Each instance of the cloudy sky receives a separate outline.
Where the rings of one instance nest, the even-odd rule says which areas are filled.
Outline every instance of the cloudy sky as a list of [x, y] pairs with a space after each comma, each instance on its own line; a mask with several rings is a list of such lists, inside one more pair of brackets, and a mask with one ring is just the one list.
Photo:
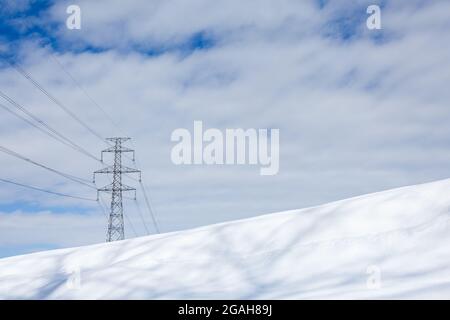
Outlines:
[[[128, 146], [136, 149], [138, 161], [161, 231], [165, 232], [285, 210], [305, 207], [395, 187], [448, 178], [450, 174], [450, 2], [425, 0], [377, 1], [275, 0], [241, 1], [178, 0], [86, 1], [64, 1], [0, 0], [0, 91], [96, 156], [106, 145], [67, 114], [12, 67], [11, 63], [19, 65], [64, 105], [103, 137], [127, 135], [134, 139]], [[59, 197], [0, 182], [0, 257], [39, 250], [95, 243], [105, 241], [106, 218], [96, 202]], [[193, 129], [193, 120], [202, 120], [206, 128], [280, 128], [280, 170], [276, 176], [259, 176], [259, 166], [175, 166], [170, 159], [172, 131], [178, 128]], [[89, 180], [101, 164], [65, 146], [0, 107], [0, 145], [53, 168]], [[89, 198], [97, 197], [94, 190], [0, 152], [0, 178], [54, 191]], [[132, 199], [124, 199], [127, 238], [155, 232], [142, 193], [138, 191], [138, 207]], [[366, 28], [367, 7], [372, 4], [381, 6], [381, 31]], [[71, 3], [81, 7], [81, 30], [68, 30], [66, 9]], [[1, 97], [0, 104], [13, 107]], [[135, 181], [125, 178], [128, 185], [136, 185]], [[99, 179], [99, 186], [109, 182]]]

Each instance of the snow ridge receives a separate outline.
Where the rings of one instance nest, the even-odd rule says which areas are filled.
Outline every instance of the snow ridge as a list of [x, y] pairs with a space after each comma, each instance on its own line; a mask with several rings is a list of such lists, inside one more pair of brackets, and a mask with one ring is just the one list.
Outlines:
[[[249, 219], [218, 224], [189, 230], [83, 247], [56, 250], [0, 259], [0, 299], [199, 299], [204, 298], [225, 299], [366, 298], [450, 298], [450, 252], [448, 248], [450, 237], [450, 179], [436, 182], [384, 191], [335, 202], [316, 207], [271, 214]], [[375, 288], [369, 283], [374, 269], [378, 272], [379, 283]]]

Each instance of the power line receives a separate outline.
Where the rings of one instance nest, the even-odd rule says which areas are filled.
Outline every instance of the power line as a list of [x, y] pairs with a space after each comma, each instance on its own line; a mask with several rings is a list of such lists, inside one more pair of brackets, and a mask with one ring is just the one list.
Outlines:
[[61, 69], [73, 82], [79, 89], [88, 99], [88, 100], [104, 114], [113, 125], [116, 128], [123, 133], [125, 133], [123, 131], [110, 115], [105, 111], [105, 109], [100, 106], [84, 88], [63, 65], [56, 57], [53, 53], [50, 52], [50, 55], [52, 58]]
[[108, 216], [102, 202], [102, 199], [99, 199], [99, 201], [97, 201], [98, 205], [105, 216], [106, 220], [108, 220]]
[[[125, 173], [124, 175], [131, 179], [136, 181], [140, 183], [141, 189], [144, 195], [145, 203], [146, 201], [146, 206], [152, 219], [153, 223], [158, 234], [160, 233], [160, 230], [158, 224], [156, 220], [154, 209], [153, 209], [151, 204], [151, 200], [147, 193], [145, 186], [142, 182], [142, 174], [139, 180]], [[141, 168], [142, 168], [137, 158], [137, 156], [136, 155], [134, 159], [140, 169]], [[132, 140], [130, 141], [134, 148], [134, 144]]]
[[150, 202], [148, 197], [144, 186], [142, 182], [143, 181], [140, 181], [140, 185], [143, 192], [147, 208], [150, 214], [157, 233], [160, 234], [160, 230], [156, 220], [155, 217], [154, 213], [151, 207]]
[[1, 146], [0, 147], [0, 151], [7, 154], [27, 162], [40, 167], [54, 173], [64, 177], [70, 180], [84, 185], [89, 187], [93, 189], [97, 188], [91, 184], [88, 180], [81, 178], [68, 174], [62, 172], [39, 163], [32, 160], [24, 156], [5, 147]]
[[74, 119], [87, 130], [98, 138], [103, 142], [105, 142], [104, 138], [80, 118], [66, 106], [51, 94], [39, 83], [33, 78], [32, 78], [30, 74], [17, 63], [11, 63], [12, 67], [23, 76], [28, 80], [39, 90], [58, 106], [70, 116]]
[[[142, 191], [144, 195], [144, 197], [148, 211], [151, 216], [155, 229], [159, 235], [161, 233], [156, 219], [156, 215], [155, 212], [152, 207], [151, 203], [150, 199], [151, 200], [147, 193], [145, 186], [142, 181], [142, 175], [141, 178], [139, 182]], [[137, 157], [135, 157], [135, 163], [136, 161], [138, 167], [142, 168], [142, 167]], [[131, 141], [132, 146], [134, 147], [134, 143], [135, 142]]]
[[[92, 97], [81, 85], [67, 69], [63, 65], [56, 57], [53, 53], [49, 53], [52, 58], [61, 69], [85, 95], [95, 107], [97, 107], [119, 131], [124, 132], [120, 127], [113, 119]], [[156, 221], [154, 211], [151, 205], [150, 200], [145, 187], [139, 179], [144, 196], [147, 207], [150, 214], [157, 232], [160, 233], [159, 227]], [[147, 233], [149, 233], [144, 220], [142, 216], [142, 212], [140, 211], [140, 207], [138, 207], [138, 203], [136, 202], [139, 211], [144, 223]], [[137, 179], [125, 173], [124, 175], [133, 180], [138, 181]], [[134, 148], [133, 140], [131, 142]], [[141, 167], [139, 163], [138, 162], [138, 166]], [[133, 157], [133, 161], [135, 160]]]
[[2, 108], [9, 113], [17, 117], [37, 129], [56, 140], [72, 148], [72, 146], [68, 144], [64, 141], [50, 132], [47, 131], [41, 127], [37, 125], [31, 121], [13, 110], [7, 106], [0, 103], [0, 107]]
[[91, 201], [95, 202], [98, 200], [82, 197], [66, 194], [52, 191], [39, 188], [33, 186], [27, 185], [9, 180], [0, 178], [0, 181], [6, 183], [30, 189], [37, 191], [59, 196], [64, 197], [72, 198], [80, 200]]
[[[51, 51], [50, 54], [51, 57], [65, 74], [66, 74], [79, 89], [88, 99], [91, 103], [94, 106], [100, 110], [117, 130], [118, 130], [125, 136], [127, 136], [124, 131], [118, 124], [106, 111], [103, 107], [102, 108], [87, 91], [75, 78], [63, 65], [56, 57]], [[130, 159], [125, 153], [123, 157]], [[107, 142], [109, 141], [105, 141], [111, 146], [113, 146]]]
[[[100, 160], [64, 136], [9, 97], [4, 93], [0, 91], [0, 95], [6, 100], [25, 114], [40, 125], [40, 127], [28, 119], [2, 105], [4, 109], [25, 121], [29, 124], [55, 139], [92, 157], [96, 160]], [[39, 90], [74, 119], [91, 133], [104, 142], [103, 137], [90, 127], [74, 113], [51, 94], [40, 84], [24, 69], [16, 63], [9, 63], [14, 69], [28, 80]], [[63, 173], [59, 171], [38, 163], [6, 148], [0, 146], [0, 150], [8, 154], [41, 167], [76, 182], [82, 183], [90, 187], [94, 187], [83, 182], [87, 180]], [[95, 105], [111, 122], [116, 128], [123, 132], [114, 120], [109, 115], [88, 93], [63, 66], [52, 53], [52, 58], [71, 79], [79, 89], [83, 92], [93, 105]], [[42, 189], [26, 185], [3, 179], [0, 179], [3, 182], [17, 185], [39, 191], [61, 196], [93, 201], [93, 199], [78, 197]], [[158, 233], [159, 229], [153, 216], [147, 195], [145, 193], [145, 187], [141, 185], [143, 191], [145, 195], [146, 202]], [[136, 206], [147, 233], [150, 234], [138, 202], [136, 200]], [[131, 221], [126, 214], [125, 216], [136, 237], [137, 234]], [[103, 210], [105, 208], [100, 205]], [[46, 129], [45, 131], [42, 127]]]
[[47, 135], [48, 135], [57, 140], [64, 143], [63, 141], [60, 141], [58, 137], [54, 136], [49, 132], [44, 130], [43, 128], [38, 126], [34, 123], [28, 119], [19, 114], [8, 107], [0, 103], [0, 107], [4, 109], [6, 111], [12, 114], [17, 117], [26, 122], [30, 125], [34, 127]]
[[[44, 121], [39, 118], [29, 111], [24, 107], [15, 101], [3, 92], [0, 89], [0, 96], [6, 100], [13, 106], [18, 109], [40, 125], [41, 125], [40, 130], [58, 141], [86, 155], [96, 160], [101, 162], [101, 160], [97, 158], [89, 152], [50, 126]], [[7, 107], [3, 105], [1, 105], [4, 109], [17, 116], [23, 120], [30, 124], [31, 121], [27, 120], [23, 117], [14, 112]], [[34, 123], [32, 127], [39, 128]]]
[[138, 199], [133, 199], [135, 200], [135, 204], [139, 215], [143, 224], [144, 227], [147, 234], [149, 235], [150, 233], [148, 229], [147, 225], [143, 216], [141, 209], [137, 200]]
[[124, 214], [125, 218], [130, 226], [130, 227], [132, 231], [136, 238], [137, 237], [138, 237], [137, 233], [132, 223], [130, 217], [129, 219], [128, 214]]

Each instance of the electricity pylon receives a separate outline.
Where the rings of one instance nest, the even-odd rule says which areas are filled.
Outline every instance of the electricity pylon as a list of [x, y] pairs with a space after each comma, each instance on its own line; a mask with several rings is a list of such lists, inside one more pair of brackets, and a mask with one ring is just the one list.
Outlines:
[[131, 173], [139, 173], [139, 181], [141, 181], [141, 171], [136, 169], [127, 167], [122, 165], [122, 153], [133, 152], [133, 162], [135, 159], [134, 150], [122, 146], [122, 143], [130, 140], [130, 138], [120, 137], [108, 138], [106, 140], [114, 143], [111, 147], [106, 149], [101, 152], [101, 159], [103, 163], [103, 153], [114, 153], [114, 161], [113, 165], [94, 172], [94, 184], [95, 180], [96, 174], [112, 174], [112, 183], [104, 187], [97, 190], [97, 200], [99, 197], [99, 192], [111, 192], [111, 205], [107, 233], [107, 242], [122, 240], [125, 238], [123, 213], [122, 194], [123, 192], [134, 191], [136, 196], [136, 189], [132, 187], [127, 186], [122, 183], [122, 174]]

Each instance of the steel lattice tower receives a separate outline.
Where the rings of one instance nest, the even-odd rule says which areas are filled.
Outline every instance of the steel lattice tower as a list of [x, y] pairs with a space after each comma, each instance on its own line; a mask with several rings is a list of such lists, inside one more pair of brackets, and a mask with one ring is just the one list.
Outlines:
[[120, 137], [115, 138], [107, 138], [106, 140], [112, 143], [112, 146], [102, 151], [101, 155], [101, 159], [103, 163], [103, 153], [114, 153], [114, 164], [94, 172], [94, 184], [95, 180], [96, 174], [112, 174], [112, 183], [102, 188], [98, 189], [97, 194], [97, 199], [99, 196], [99, 192], [107, 192], [111, 193], [111, 202], [110, 213], [108, 222], [107, 237], [107, 242], [122, 240], [125, 238], [122, 197], [123, 192], [130, 191], [134, 191], [136, 196], [136, 189], [125, 185], [122, 182], [122, 174], [131, 173], [139, 173], [139, 181], [141, 181], [141, 171], [133, 168], [127, 167], [122, 165], [122, 153], [133, 152], [133, 162], [134, 160], [134, 150], [122, 146], [122, 143], [130, 140], [130, 138]]

